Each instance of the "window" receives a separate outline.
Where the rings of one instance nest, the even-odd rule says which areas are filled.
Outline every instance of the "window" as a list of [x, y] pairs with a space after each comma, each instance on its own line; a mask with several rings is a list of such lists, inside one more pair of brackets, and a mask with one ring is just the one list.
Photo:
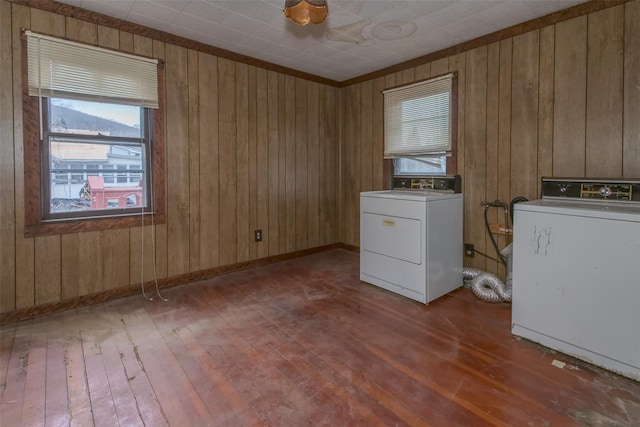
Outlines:
[[154, 114], [161, 103], [161, 92], [157, 81], [162, 75], [162, 67], [154, 60], [41, 35], [26, 31], [24, 46], [27, 52], [26, 71], [23, 80], [23, 103], [25, 127], [25, 235], [29, 236], [140, 225], [140, 213], [154, 213], [159, 223], [164, 221], [164, 198], [162, 114]]
[[[135, 185], [129, 185], [128, 169], [133, 168], [146, 178], [149, 167], [150, 138], [149, 125], [152, 110], [136, 106], [55, 98], [43, 98], [43, 148], [42, 177], [51, 178], [43, 194], [43, 219], [56, 219], [77, 216], [84, 217], [117, 213], [122, 214], [132, 210], [136, 213], [149, 210], [150, 204], [149, 179], [136, 180]], [[104, 175], [103, 170], [117, 169], [115, 181], [113, 174]], [[126, 203], [129, 195], [135, 195], [136, 204]], [[72, 171], [63, 178], [59, 172]], [[102, 171], [96, 162], [100, 162], [103, 167]]]
[[452, 161], [455, 123], [454, 90], [456, 82], [454, 73], [417, 83], [384, 91], [385, 158], [394, 160], [394, 175], [431, 175], [455, 173]]

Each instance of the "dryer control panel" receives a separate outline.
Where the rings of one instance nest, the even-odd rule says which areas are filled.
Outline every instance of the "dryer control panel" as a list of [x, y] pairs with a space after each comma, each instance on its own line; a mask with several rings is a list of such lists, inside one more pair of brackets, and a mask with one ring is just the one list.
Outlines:
[[396, 189], [421, 190], [427, 190], [444, 191], [456, 193], [461, 193], [461, 179], [459, 175], [447, 176], [440, 175], [438, 176], [393, 176], [393, 188]]

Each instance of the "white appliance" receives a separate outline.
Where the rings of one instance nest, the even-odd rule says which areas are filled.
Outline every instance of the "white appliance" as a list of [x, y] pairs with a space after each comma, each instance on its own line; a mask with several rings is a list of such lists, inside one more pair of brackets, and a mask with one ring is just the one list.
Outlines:
[[400, 189], [360, 193], [360, 276], [361, 280], [423, 303], [428, 303], [462, 285], [462, 267], [463, 245], [462, 241], [463, 201], [462, 194], [447, 190], [433, 190], [453, 186], [459, 188], [459, 177], [455, 177], [456, 181], [442, 181], [448, 178], [437, 178], [426, 185], [422, 181], [417, 188], [430, 188], [430, 190]]
[[512, 332], [512, 333], [543, 345], [640, 381], [640, 181], [582, 180], [558, 178], [543, 178], [543, 196], [541, 200], [516, 204], [514, 208]]

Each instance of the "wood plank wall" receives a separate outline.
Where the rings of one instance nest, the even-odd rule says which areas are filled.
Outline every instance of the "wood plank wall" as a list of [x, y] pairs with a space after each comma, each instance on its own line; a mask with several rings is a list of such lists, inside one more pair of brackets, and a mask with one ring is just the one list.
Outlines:
[[[210, 55], [119, 30], [0, 0], [0, 260], [0, 312], [7, 312], [125, 286], [137, 286], [153, 277], [154, 242], [158, 277], [165, 278], [337, 242], [338, 113], [339, 89]], [[165, 60], [165, 113], [167, 222], [160, 225], [32, 238], [24, 238], [24, 162], [22, 149], [21, 54], [21, 28], [78, 41], [159, 58]], [[254, 243], [254, 229], [262, 229], [263, 243]]]
[[[337, 242], [359, 246], [359, 192], [383, 188], [382, 133], [382, 89], [454, 71], [458, 72], [458, 171], [463, 177], [465, 201], [464, 239], [483, 252], [494, 254], [483, 224], [481, 201], [510, 201], [514, 196], [538, 197], [540, 176], [579, 176], [640, 177], [640, 17], [640, 0], [623, 4], [340, 89], [221, 58], [124, 31], [0, 0], [0, 273], [0, 312], [21, 309], [151, 280], [155, 255], [159, 279]], [[33, 238], [23, 238], [24, 223], [21, 79], [22, 74], [20, 32], [23, 28], [165, 60], [167, 222], [161, 225]], [[505, 274], [496, 263], [478, 256], [464, 259], [467, 265]], [[503, 222], [502, 211], [490, 210], [490, 222]], [[253, 230], [261, 227], [265, 241], [253, 243]]]
[[[484, 227], [482, 201], [500, 200], [508, 203], [514, 197], [538, 198], [540, 176], [640, 177], [640, 1], [634, 1], [575, 18], [484, 46], [453, 56], [350, 86], [342, 89], [341, 160], [340, 241], [359, 246], [359, 192], [382, 189], [382, 152], [380, 124], [383, 117], [380, 90], [456, 70], [459, 76], [458, 147], [458, 173], [462, 174], [464, 197], [464, 240], [485, 253], [496, 256]], [[504, 274], [495, 262], [477, 255], [473, 259], [465, 258], [466, 265]], [[504, 222], [502, 212], [493, 208], [489, 211], [491, 222]], [[503, 248], [506, 240], [500, 237], [499, 244]]]

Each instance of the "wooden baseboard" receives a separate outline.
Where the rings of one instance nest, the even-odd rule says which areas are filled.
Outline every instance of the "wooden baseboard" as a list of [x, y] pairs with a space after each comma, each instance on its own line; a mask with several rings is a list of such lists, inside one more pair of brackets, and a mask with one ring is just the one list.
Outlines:
[[[31, 319], [63, 311], [102, 303], [116, 299], [139, 294], [141, 290], [140, 283], [110, 290], [26, 308], [11, 311], [0, 314], [0, 325], [8, 324]], [[163, 289], [207, 279], [233, 272], [280, 262], [334, 249], [342, 249], [352, 251], [359, 251], [358, 247], [341, 243], [332, 244], [248, 261], [202, 270], [158, 280], [158, 288]], [[146, 290], [155, 290], [155, 281], [149, 281], [144, 284]]]

